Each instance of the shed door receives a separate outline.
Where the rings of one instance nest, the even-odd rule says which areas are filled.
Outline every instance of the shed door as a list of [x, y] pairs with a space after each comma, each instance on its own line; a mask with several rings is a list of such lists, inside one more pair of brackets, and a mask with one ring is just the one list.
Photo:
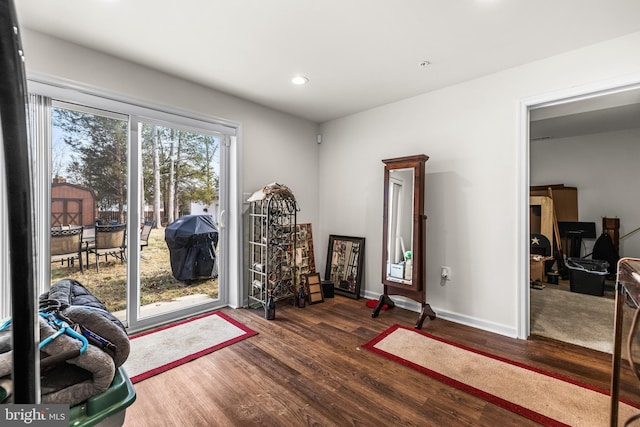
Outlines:
[[83, 225], [82, 218], [82, 199], [61, 199], [52, 199], [51, 210], [52, 226], [77, 225]]

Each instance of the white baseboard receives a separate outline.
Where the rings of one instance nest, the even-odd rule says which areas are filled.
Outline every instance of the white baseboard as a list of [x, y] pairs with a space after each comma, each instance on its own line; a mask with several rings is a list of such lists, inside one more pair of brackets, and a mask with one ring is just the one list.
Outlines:
[[[513, 338], [517, 338], [517, 328], [486, 321], [473, 317], [440, 309], [436, 306], [431, 305], [437, 316], [439, 318], [479, 329]], [[421, 305], [417, 302], [401, 296], [392, 295], [391, 298], [397, 307], [420, 313], [421, 309]], [[381, 294], [365, 291], [364, 298], [378, 300]]]

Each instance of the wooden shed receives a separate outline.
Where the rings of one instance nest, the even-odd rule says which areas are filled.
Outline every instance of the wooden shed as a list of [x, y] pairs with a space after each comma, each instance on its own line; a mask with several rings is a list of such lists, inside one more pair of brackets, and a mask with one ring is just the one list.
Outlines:
[[98, 215], [95, 203], [95, 194], [92, 189], [78, 185], [65, 182], [56, 176], [51, 188], [51, 226], [78, 225], [88, 226], [95, 225], [95, 221]]

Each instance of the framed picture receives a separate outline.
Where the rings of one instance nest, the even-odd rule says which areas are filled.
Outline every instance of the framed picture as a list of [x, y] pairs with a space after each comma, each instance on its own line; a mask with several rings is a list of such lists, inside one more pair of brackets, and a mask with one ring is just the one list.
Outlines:
[[327, 256], [325, 275], [325, 279], [333, 283], [335, 293], [356, 299], [360, 298], [360, 293], [363, 270], [365, 238], [361, 237], [355, 237], [335, 235], [330, 235]]
[[301, 224], [296, 224], [296, 249], [295, 262], [300, 281], [300, 283], [305, 283], [304, 274], [316, 273], [316, 268], [314, 254], [312, 227], [312, 223], [303, 223]]
[[317, 303], [324, 302], [321, 281], [319, 273], [313, 273], [309, 274], [305, 274], [305, 278], [307, 286], [307, 290], [308, 300], [309, 304], [313, 304]]

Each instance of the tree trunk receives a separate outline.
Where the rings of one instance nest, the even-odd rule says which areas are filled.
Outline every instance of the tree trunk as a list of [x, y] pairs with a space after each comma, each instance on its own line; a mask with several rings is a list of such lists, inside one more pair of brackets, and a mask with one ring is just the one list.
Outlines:
[[174, 179], [172, 187], [174, 193], [173, 204], [174, 216], [177, 218], [180, 214], [180, 189], [179, 185], [182, 178], [181, 172], [182, 140], [182, 135], [179, 131], [175, 139], [177, 140], [176, 155], [174, 170]]
[[175, 190], [174, 186], [175, 174], [175, 161], [174, 157], [175, 145], [175, 135], [173, 129], [171, 132], [170, 150], [169, 154], [170, 162], [169, 177], [169, 181], [168, 186], [169, 190], [167, 207], [168, 223], [172, 223], [175, 219], [174, 210], [175, 200]]

